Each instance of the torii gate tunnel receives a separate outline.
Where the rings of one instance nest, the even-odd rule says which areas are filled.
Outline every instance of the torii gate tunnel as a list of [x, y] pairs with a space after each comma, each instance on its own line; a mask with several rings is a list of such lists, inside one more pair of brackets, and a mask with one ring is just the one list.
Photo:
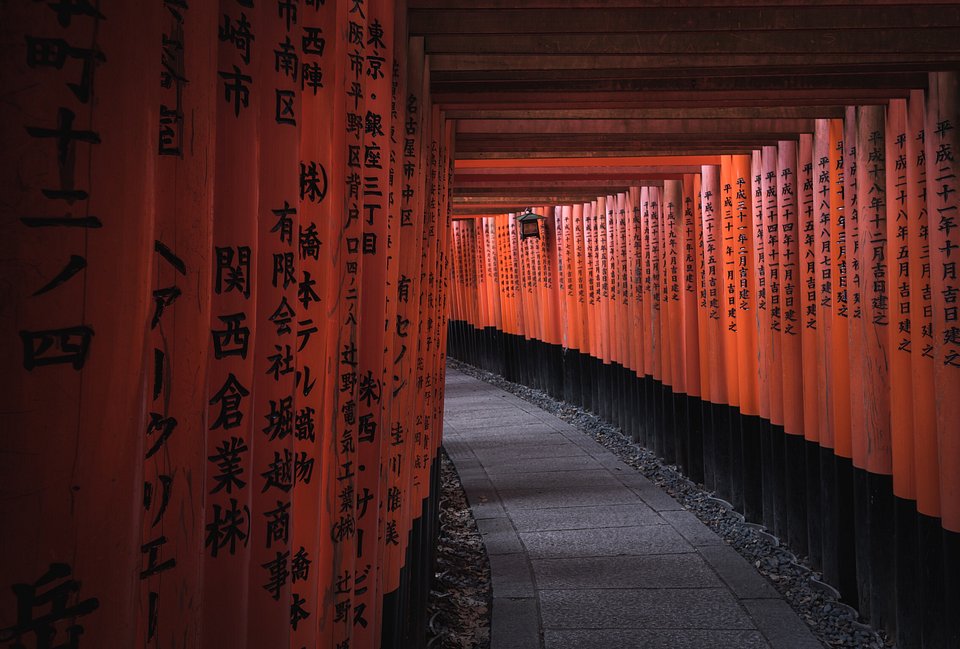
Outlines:
[[[0, 645], [13, 647], [330, 648], [423, 647], [433, 555], [447, 347], [452, 355], [599, 413], [804, 554], [870, 623], [891, 633], [903, 647], [960, 647], [960, 305], [957, 140], [960, 135], [960, 6], [952, 2], [721, 1], [297, 0], [73, 0], [7, 3], [0, 7], [2, 160], [0, 470]], [[518, 216], [537, 214], [535, 236], [522, 236]]]

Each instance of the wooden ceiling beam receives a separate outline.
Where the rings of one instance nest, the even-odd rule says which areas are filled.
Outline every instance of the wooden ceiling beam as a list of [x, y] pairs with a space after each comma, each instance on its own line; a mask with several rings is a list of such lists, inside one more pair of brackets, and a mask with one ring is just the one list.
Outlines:
[[591, 156], [576, 158], [567, 157], [551, 159], [545, 158], [534, 161], [521, 158], [496, 160], [487, 162], [481, 161], [455, 161], [456, 173], [479, 169], [487, 170], [518, 169], [537, 167], [560, 170], [574, 168], [589, 168], [594, 169], [623, 167], [627, 168], [642, 167], [655, 167], [665, 165], [690, 165], [719, 164], [720, 160], [715, 156], [687, 155], [676, 155], [670, 156], [657, 155], [653, 156], [629, 156], [598, 159]]
[[[756, 10], [765, 7], [795, 6], [804, 7], [812, 6], [833, 8], [837, 6], [839, 0], [637, 0], [523, 0], [523, 7], [527, 9], [550, 9], [593, 8], [604, 9], [619, 8], [623, 9], [640, 8], [694, 8], [725, 7], [733, 9]], [[410, 10], [429, 9], [517, 9], [517, 0], [407, 0], [407, 5]], [[858, 5], [877, 7], [913, 6], [920, 4], [947, 6], [955, 4], [955, 0], [925, 0], [921, 2], [913, 2], [909, 0], [858, 0]]]
[[484, 35], [480, 34], [433, 35], [424, 37], [426, 54], [442, 53], [497, 54], [677, 54], [688, 53], [713, 54], [720, 57], [730, 54], [766, 54], [811, 52], [849, 54], [874, 51], [910, 53], [927, 53], [960, 52], [960, 27], [925, 28], [910, 26], [893, 28], [848, 30], [832, 29], [802, 29], [775, 31], [755, 30], [695, 33], [676, 31], [653, 35], [641, 33], [584, 34], [580, 33], [558, 34], [549, 33]]
[[908, 86], [902, 88], [820, 89], [740, 90], [721, 91], [701, 90], [580, 92], [537, 92], [525, 91], [503, 92], [476, 92], [434, 93], [432, 100], [443, 108], [463, 108], [467, 106], [487, 106], [494, 109], [503, 107], [550, 108], [566, 108], [583, 107], [610, 108], [610, 102], [628, 102], [633, 105], [653, 107], [660, 107], [667, 103], [687, 106], [742, 105], [753, 105], [757, 102], [765, 102], [759, 105], [791, 106], [804, 101], [817, 105], [836, 103], [863, 103], [870, 100], [885, 101], [892, 97], [907, 97], [912, 87]]
[[844, 65], [817, 65], [801, 64], [789, 66], [774, 66], [766, 65], [730, 67], [699, 67], [669, 66], [645, 68], [516, 70], [504, 69], [433, 72], [431, 78], [435, 87], [440, 88], [457, 84], [468, 86], [472, 84], [517, 83], [539, 84], [565, 82], [575, 83], [604, 81], [637, 84], [641, 79], [652, 85], [666, 85], [668, 79], [675, 85], [696, 81], [701, 84], [708, 80], [715, 85], [731, 86], [743, 83], [742, 78], [798, 77], [798, 79], [831, 77], [828, 81], [835, 83], [842, 77], [853, 78], [856, 85], [864, 82], [860, 79], [889, 74], [913, 74], [915, 78], [934, 70], [955, 70], [960, 68], [960, 60], [941, 62], [852, 64]]
[[564, 174], [552, 173], [531, 173], [527, 170], [509, 170], [509, 173], [471, 173], [464, 171], [456, 171], [456, 185], [461, 186], [484, 186], [493, 184], [526, 181], [562, 183], [572, 181], [607, 180], [627, 180], [641, 175], [648, 177], [674, 176], [686, 173], [700, 172], [700, 165], [681, 166], [636, 168], [626, 172], [608, 172], [592, 170], [577, 170], [573, 172]]
[[595, 147], [600, 150], [640, 148], [646, 146], [657, 147], [679, 145], [703, 148], [718, 145], [742, 145], [757, 142], [773, 142], [798, 139], [798, 134], [789, 133], [757, 132], [740, 134], [719, 134], [711, 135], [674, 133], [664, 134], [642, 134], [634, 136], [624, 135], [590, 134], [583, 136], [576, 135], [524, 134], [515, 137], [511, 136], [473, 135], [458, 137], [458, 150], [466, 151], [487, 150], [523, 150], [526, 146], [532, 151], [536, 150], [567, 149], [574, 147]]
[[444, 74], [454, 72], [539, 71], [681, 69], [710, 69], [718, 67], [756, 69], [807, 66], [844, 66], [899, 65], [913, 68], [960, 60], [960, 53], [942, 52], [912, 53], [886, 52], [822, 53], [815, 51], [795, 53], [727, 54], [719, 58], [714, 54], [703, 54], [698, 52], [644, 55], [624, 55], [608, 54], [570, 55], [566, 53], [546, 54], [475, 54], [469, 53], [447, 54], [435, 54], [430, 57], [431, 69], [443, 78]]
[[675, 119], [692, 120], [737, 119], [794, 119], [843, 118], [844, 110], [842, 105], [831, 106], [714, 107], [662, 108], [612, 109], [569, 109], [533, 110], [522, 108], [503, 110], [445, 110], [447, 119], [464, 120], [476, 119], [491, 120], [649, 120]]
[[558, 181], [543, 181], [527, 180], [505, 181], [479, 186], [465, 185], [455, 181], [453, 196], [465, 196], [504, 195], [542, 191], [556, 191], [559, 187], [566, 191], [592, 191], [612, 187], [619, 187], [635, 184], [641, 179], [662, 181], [666, 179], [680, 178], [683, 174], [644, 174], [638, 175], [628, 178], [575, 180], [569, 179]]
[[746, 95], [736, 98], [723, 99], [704, 97], [697, 101], [695, 95], [684, 98], [664, 99], [648, 96], [643, 99], [635, 97], [629, 100], [591, 101], [588, 94], [577, 98], [541, 95], [540, 99], [530, 98], [523, 102], [516, 101], [510, 102], [501, 101], [489, 103], [474, 101], [460, 97], [456, 102], [445, 104], [442, 108], [445, 113], [464, 110], [477, 111], [555, 110], [561, 108], [567, 110], [635, 110], [657, 109], [666, 110], [696, 108], [776, 108], [818, 106], [833, 104], [841, 107], [854, 101], [859, 105], [885, 105], [892, 96], [906, 97], [910, 91], [904, 90], [901, 94], [887, 91], [866, 96], [862, 92], [856, 97], [798, 97], [787, 100], [770, 97], [753, 97]]
[[815, 29], [843, 30], [856, 29], [898, 29], [903, 26], [922, 27], [960, 26], [960, 7], [916, 4], [909, 6], [887, 6], [883, 12], [868, 6], [837, 5], [826, 11], [815, 6], [781, 5], [744, 10], [715, 7], [704, 7], [697, 11], [673, 7], [619, 8], [557, 8], [550, 11], [526, 8], [478, 9], [412, 9], [409, 14], [409, 28], [412, 35], [431, 36], [441, 34], [480, 35], [566, 33], [584, 34], [645, 33], [752, 31]]
[[622, 187], [605, 191], [588, 193], [566, 192], [560, 190], [549, 193], [529, 194], [518, 194], [514, 196], [505, 196], [495, 199], [485, 198], [454, 197], [452, 201], [454, 212], [461, 211], [467, 208], [489, 212], [495, 212], [499, 209], [500, 213], [511, 212], [517, 212], [531, 206], [536, 207], [540, 205], [568, 205], [572, 203], [589, 203], [596, 200], [598, 196], [606, 196], [626, 191], [630, 188], [629, 184]]
[[698, 151], [693, 151], [689, 148], [679, 147], [658, 149], [650, 147], [639, 147], [635, 149], [615, 151], [594, 150], [530, 151], [519, 152], [515, 151], [476, 151], [468, 152], [456, 151], [456, 158], [457, 162], [481, 162], [524, 159], [531, 161], [536, 161], [543, 159], [567, 158], [574, 159], [589, 157], [599, 160], [605, 158], [619, 158], [626, 155], [649, 156], [677, 156], [700, 155], [713, 157], [722, 155], [741, 154], [750, 154], [753, 149], [758, 148], [759, 144], [755, 146], [743, 146], [719, 147]]
[[454, 209], [465, 207], [472, 207], [476, 209], [488, 210], [499, 207], [504, 211], [522, 210], [527, 207], [542, 205], [557, 205], [575, 203], [589, 202], [596, 200], [598, 196], [618, 193], [627, 190], [629, 186], [625, 186], [616, 190], [586, 193], [570, 193], [558, 190], [551, 193], [521, 194], [501, 197], [494, 199], [486, 197], [473, 198], [467, 197], [454, 197], [452, 201]]
[[739, 142], [723, 143], [719, 142], [693, 146], [687, 143], [669, 142], [660, 146], [644, 145], [633, 148], [608, 146], [586, 149], [578, 148], [574, 145], [548, 148], [520, 147], [513, 148], [501, 146], [465, 149], [456, 154], [465, 158], [492, 157], [545, 156], [582, 155], [586, 150], [597, 156], [617, 156], [634, 151], [642, 150], [652, 153], [676, 151], [694, 152], [717, 155], [729, 155], [735, 153], [746, 153], [763, 146], [775, 146], [782, 140], [770, 139], [753, 141], [749, 143]]
[[466, 95], [475, 92], [487, 94], [508, 93], [561, 93], [565, 94], [594, 93], [609, 93], [727, 92], [815, 91], [872, 89], [927, 88], [928, 72], [887, 72], [878, 74], [841, 74], [745, 75], [734, 77], [716, 77], [712, 76], [671, 78], [573, 79], [564, 78], [548, 80], [515, 80], [434, 82], [431, 87], [433, 93], [440, 96], [458, 93]]
[[761, 132], [777, 132], [784, 133], [813, 132], [816, 121], [812, 119], [742, 119], [708, 120], [658, 119], [643, 120], [585, 119], [528, 120], [500, 120], [471, 119], [457, 121], [456, 129], [459, 137], [477, 134], [497, 134], [507, 136], [530, 133], [540, 136], [558, 134], [619, 134], [637, 137], [647, 134], [681, 133], [686, 134], [737, 134]]

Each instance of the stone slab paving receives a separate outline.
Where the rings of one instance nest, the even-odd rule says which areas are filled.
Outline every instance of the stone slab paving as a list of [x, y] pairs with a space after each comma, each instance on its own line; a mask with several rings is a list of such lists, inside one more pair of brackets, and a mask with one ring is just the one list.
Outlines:
[[492, 649], [561, 649], [587, 647], [610, 649], [823, 649], [820, 643], [770, 584], [734, 550], [671, 497], [573, 426], [501, 389], [448, 368], [444, 425], [444, 447], [456, 466], [490, 557], [492, 577]]

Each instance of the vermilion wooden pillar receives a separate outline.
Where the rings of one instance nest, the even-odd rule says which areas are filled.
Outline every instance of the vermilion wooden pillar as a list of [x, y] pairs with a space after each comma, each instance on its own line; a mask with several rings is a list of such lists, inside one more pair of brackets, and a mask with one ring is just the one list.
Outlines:
[[203, 491], [191, 487], [202, 484], [208, 461], [206, 451], [206, 417], [207, 398], [205, 394], [212, 279], [212, 213], [215, 164], [215, 106], [219, 99], [216, 77], [217, 46], [209, 37], [218, 19], [215, 2], [188, 9], [166, 8], [158, 18], [165, 40], [183, 46], [166, 49], [161, 58], [160, 92], [155, 191], [156, 211], [152, 290], [153, 308], [148, 326], [146, 404], [162, 418], [174, 418], [177, 425], [156, 452], [145, 451], [141, 545], [160, 550], [156, 556], [175, 559], [175, 564], [141, 577], [136, 646], [161, 647], [180, 642], [186, 647], [200, 647], [200, 630], [203, 623], [203, 608], [190, 604], [200, 598], [203, 585], [201, 571], [202, 555], [196, 550], [204, 545], [204, 510], [196, 501]]
[[713, 487], [716, 483], [715, 463], [709, 449], [712, 444], [713, 422], [713, 413], [710, 405], [712, 397], [711, 373], [709, 368], [708, 311], [708, 296], [704, 230], [703, 229], [703, 208], [704, 202], [702, 173], [692, 175], [693, 224], [696, 240], [694, 251], [696, 274], [696, 291], [697, 297], [696, 328], [698, 359], [698, 371], [700, 382], [700, 402], [701, 422], [700, 435], [694, 450], [699, 446], [703, 463], [703, 480], [705, 485]]
[[578, 342], [578, 360], [580, 376], [580, 393], [579, 404], [586, 407], [588, 402], [589, 370], [586, 361], [586, 355], [589, 349], [589, 322], [586, 308], [587, 302], [586, 292], [588, 284], [587, 260], [585, 252], [584, 204], [574, 204], [572, 208], [572, 237], [575, 289], [576, 323]]
[[762, 163], [764, 260], [766, 280], [766, 295], [768, 336], [765, 341], [768, 346], [766, 357], [767, 371], [766, 379], [770, 385], [770, 417], [771, 425], [769, 461], [772, 475], [772, 490], [774, 509], [773, 528], [778, 536], [786, 537], [788, 530], [787, 508], [788, 504], [787, 470], [784, 433], [785, 414], [784, 409], [782, 338], [784, 305], [783, 282], [783, 257], [781, 253], [780, 220], [780, 210], [778, 148], [774, 146], [765, 146], [762, 150]]
[[722, 498], [730, 499], [729, 453], [717, 454], [718, 445], [727, 445], [730, 427], [729, 410], [725, 407], [728, 399], [727, 375], [724, 366], [725, 353], [721, 319], [723, 250], [722, 245], [722, 211], [723, 198], [721, 190], [720, 167], [716, 165], [704, 165], [702, 169], [701, 210], [703, 265], [701, 296], [701, 304], [705, 317], [700, 323], [703, 331], [701, 338], [701, 354], [706, 354], [706, 371], [709, 378], [710, 391], [707, 399], [712, 412], [711, 426], [705, 426], [704, 449], [705, 456], [710, 455], [715, 463], [713, 486]]
[[[313, 300], [298, 300], [299, 284], [304, 276], [299, 264], [320, 243], [310, 241], [299, 215], [301, 203], [316, 202], [322, 197], [310, 191], [300, 195], [299, 177], [288, 172], [301, 164], [297, 118], [303, 119], [301, 96], [291, 78], [265, 54], [254, 76], [269, 91], [256, 94], [259, 103], [257, 131], [262, 140], [259, 161], [259, 185], [256, 225], [258, 247], [255, 274], [258, 290], [254, 322], [256, 332], [255, 341], [250, 350], [254, 363], [251, 417], [255, 427], [248, 443], [251, 461], [251, 510], [249, 586], [247, 601], [247, 641], [251, 647], [278, 641], [289, 643], [292, 629], [308, 622], [318, 600], [309, 601], [288, 576], [293, 565], [298, 578], [302, 576], [302, 561], [309, 558], [307, 547], [296, 559], [300, 547], [293, 547], [290, 521], [297, 513], [293, 503], [294, 491], [313, 482], [317, 455], [312, 447], [295, 447], [296, 358], [313, 335], [311, 319], [304, 312]], [[265, 42], [282, 42], [294, 26], [275, 12], [263, 13], [259, 31]], [[317, 161], [303, 160], [305, 181], [311, 174], [311, 168], [321, 174]], [[299, 309], [303, 316], [290, 318]], [[292, 52], [299, 57], [299, 46]]]
[[[803, 408], [803, 380], [801, 336], [803, 330], [800, 291], [800, 227], [798, 199], [800, 191], [798, 184], [798, 143], [791, 141], [781, 141], [777, 148], [777, 218], [777, 271], [779, 280], [775, 285], [778, 291], [779, 325], [774, 340], [780, 343], [781, 355], [780, 359], [783, 395], [784, 457], [786, 471], [787, 539], [791, 546], [805, 555], [807, 541], [806, 516], [805, 459]], [[775, 317], [772, 324], [778, 324]]]
[[732, 224], [733, 270], [732, 283], [735, 288], [727, 307], [736, 311], [730, 319], [735, 323], [737, 348], [736, 360], [739, 403], [741, 444], [731, 452], [740, 454], [739, 461], [743, 483], [744, 513], [748, 520], [758, 522], [762, 520], [761, 423], [759, 418], [758, 351], [757, 341], [756, 294], [757, 281], [754, 258], [755, 236], [752, 217], [754, 200], [750, 156], [731, 156], [731, 182], [733, 186], [733, 220]]
[[701, 380], [698, 295], [699, 277], [698, 269], [699, 231], [699, 177], [692, 174], [685, 174], [682, 179], [683, 223], [683, 239], [684, 245], [682, 313], [683, 323], [682, 343], [684, 351], [684, 372], [687, 395], [687, 440], [689, 464], [689, 474], [695, 481], [703, 481], [704, 462], [702, 445], [703, 419], [700, 400], [702, 395]]
[[[253, 86], [252, 80], [267, 53], [265, 47], [241, 39], [236, 43], [228, 39], [218, 44], [218, 79], [225, 92], [217, 106], [217, 163], [213, 211], [213, 276], [207, 392], [208, 402], [207, 471], [204, 486], [207, 493], [203, 606], [205, 616], [202, 645], [222, 643], [247, 647], [251, 557], [254, 548], [266, 546], [265, 533], [267, 518], [282, 532], [289, 513], [288, 504], [254, 510], [253, 497], [261, 489], [250, 449], [263, 433], [254, 418], [256, 326], [256, 310], [259, 282], [259, 235], [258, 226], [260, 178], [259, 158], [260, 102], [249, 94], [268, 85]], [[247, 22], [254, 31], [266, 27], [263, 12], [222, 0], [221, 11], [238, 30]], [[278, 437], [282, 429], [281, 404], [278, 400], [273, 430]]]
[[[164, 547], [160, 534], [151, 537], [158, 554], [141, 551], [145, 453], [171, 436], [175, 424], [145, 396], [154, 357], [144, 349], [154, 305], [151, 292], [154, 268], [162, 259], [155, 249], [155, 177], [160, 124], [160, 50], [138, 46], [142, 40], [161, 43], [161, 5], [140, 8], [120, 2], [101, 2], [93, 12], [74, 12], [42, 3], [6, 8], [0, 38], [8, 53], [2, 65], [4, 84], [16, 97], [0, 109], [4, 124], [2, 257], [7, 294], [2, 305], [3, 440], [0, 444], [4, 481], [1, 512], [4, 522], [0, 576], [0, 624], [6, 640], [35, 642], [35, 633], [64, 644], [82, 635], [86, 642], [109, 646], [136, 646], [145, 642], [136, 625], [142, 570], [167, 569], [183, 539]], [[71, 593], [75, 614], [56, 604], [40, 613], [33, 609], [59, 591]], [[189, 522], [189, 535], [196, 535], [196, 519]]]
[[666, 320], [666, 331], [669, 337], [670, 391], [666, 396], [666, 406], [672, 415], [672, 424], [668, 432], [674, 460], [684, 466], [689, 464], [688, 459], [687, 427], [683, 415], [686, 409], [680, 398], [688, 393], [683, 352], [683, 338], [684, 332], [682, 302], [683, 293], [684, 243], [685, 230], [682, 180], [665, 180], [664, 184], [663, 203], [665, 230], [667, 273], [664, 296], [667, 307]]
[[[960, 118], [957, 101], [958, 77], [952, 72], [930, 74], [925, 127], [925, 150], [928, 218], [929, 222], [930, 281], [932, 306], [934, 383], [937, 408], [937, 424], [940, 465], [940, 494], [944, 555], [945, 611], [955, 610], [960, 598], [960, 487], [957, 466], [960, 450], [960, 417], [958, 401], [954, 396], [960, 389], [960, 371], [956, 296], [960, 288], [956, 267], [957, 248], [960, 237], [952, 217], [959, 204], [954, 187], [956, 168], [952, 153], [957, 150], [957, 128]], [[946, 644], [960, 642], [960, 632], [954, 624], [944, 628]]]
[[717, 277], [717, 294], [720, 329], [719, 339], [722, 343], [724, 380], [727, 389], [726, 402], [726, 433], [716, 446], [717, 455], [727, 467], [730, 502], [741, 512], [743, 508], [743, 471], [741, 457], [742, 437], [739, 407], [738, 342], [736, 300], [736, 247], [735, 203], [737, 190], [732, 161], [732, 156], [722, 156], [720, 168], [720, 195], [718, 212], [717, 255], [718, 262]]
[[806, 514], [806, 550], [814, 565], [820, 565], [821, 541], [819, 431], [820, 423], [818, 412], [819, 387], [817, 382], [818, 368], [817, 345], [819, 333], [818, 326], [816, 258], [816, 214], [813, 176], [814, 172], [814, 135], [801, 133], [798, 149], [797, 183], [798, 201], [798, 264], [797, 291], [798, 317], [801, 325], [802, 383], [802, 418], [803, 422], [805, 478], [804, 483]]
[[943, 545], [938, 541], [941, 536], [938, 443], [934, 360], [932, 356], [933, 340], [931, 274], [923, 270], [929, 263], [929, 223], [925, 151], [926, 98], [924, 91], [913, 91], [908, 99], [906, 150], [908, 236], [910, 280], [911, 374], [911, 393], [913, 406], [914, 456], [915, 462], [918, 558], [922, 556], [917, 573], [921, 639], [925, 647], [943, 646], [944, 628], [942, 624], [944, 599]]

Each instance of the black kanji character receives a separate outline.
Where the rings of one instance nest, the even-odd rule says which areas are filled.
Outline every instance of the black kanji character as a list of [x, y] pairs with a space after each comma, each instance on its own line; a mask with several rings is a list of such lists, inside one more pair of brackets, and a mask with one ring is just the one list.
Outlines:
[[243, 74], [239, 67], [234, 64], [232, 72], [218, 71], [218, 76], [224, 80], [224, 98], [226, 102], [233, 103], [234, 112], [236, 117], [239, 117], [241, 109], [249, 107], [249, 99], [250, 87], [248, 84], [252, 84], [252, 76]]
[[[63, 563], [51, 563], [47, 571], [31, 584], [17, 583], [12, 586], [17, 608], [14, 625], [0, 630], [0, 643], [13, 642], [12, 648], [27, 647], [21, 641], [24, 634], [33, 634], [35, 647], [53, 649], [56, 636], [63, 631], [67, 634], [67, 642], [56, 646], [75, 648], [79, 646], [79, 640], [84, 631], [83, 626], [78, 623], [77, 618], [88, 615], [99, 608], [99, 601], [95, 598], [88, 598], [70, 606], [67, 601], [80, 590], [80, 581], [68, 578], [72, 575], [70, 565]], [[68, 625], [61, 630], [57, 628], [62, 621], [68, 621]], [[48, 605], [49, 609], [43, 612], [34, 610]]]
[[235, 555], [238, 542], [245, 547], [249, 544], [250, 514], [249, 508], [245, 505], [239, 510], [237, 500], [231, 497], [229, 509], [225, 509], [218, 504], [213, 504], [213, 520], [205, 525], [207, 533], [205, 540], [205, 547], [210, 547], [211, 557], [216, 558], [222, 548], [228, 548], [229, 554]]
[[244, 472], [244, 468], [241, 464], [242, 460], [241, 454], [249, 450], [242, 438], [232, 437], [228, 440], [223, 440], [217, 448], [217, 454], [208, 456], [208, 460], [215, 464], [219, 473], [213, 477], [216, 484], [209, 493], [214, 494], [224, 489], [230, 495], [235, 487], [239, 490], [246, 486], [246, 482], [241, 477]]
[[272, 598], [279, 601], [281, 592], [286, 583], [289, 576], [288, 563], [290, 553], [277, 551], [275, 558], [260, 566], [267, 569], [269, 576], [267, 583], [262, 587], [270, 593]]
[[91, 327], [84, 325], [80, 325], [66, 328], [35, 331], [19, 331], [24, 351], [24, 368], [30, 372], [36, 367], [59, 364], [71, 364], [76, 371], [82, 369], [88, 354], [90, 343], [94, 333]]
[[241, 424], [243, 417], [240, 407], [244, 397], [249, 396], [249, 392], [237, 379], [234, 374], [230, 373], [219, 391], [209, 401], [210, 405], [220, 404], [220, 413], [210, 429], [214, 430], [221, 427], [227, 429], [236, 427]]

